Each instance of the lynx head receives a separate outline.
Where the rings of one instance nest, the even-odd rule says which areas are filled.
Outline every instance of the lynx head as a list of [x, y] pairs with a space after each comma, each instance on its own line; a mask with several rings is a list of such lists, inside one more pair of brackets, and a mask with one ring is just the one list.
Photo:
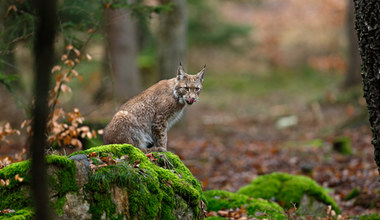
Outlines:
[[201, 71], [194, 75], [190, 75], [186, 73], [185, 72], [181, 64], [179, 65], [177, 72], [177, 83], [174, 92], [174, 96], [178, 99], [181, 104], [188, 103], [186, 104], [191, 105], [198, 100], [200, 92], [201, 92], [202, 88], [203, 79], [205, 71], [205, 65]]

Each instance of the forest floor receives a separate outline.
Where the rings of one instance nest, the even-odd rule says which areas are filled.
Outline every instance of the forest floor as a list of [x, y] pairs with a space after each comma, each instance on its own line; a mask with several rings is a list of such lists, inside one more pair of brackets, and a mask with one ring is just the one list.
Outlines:
[[[259, 175], [274, 172], [283, 172], [307, 175], [328, 189], [346, 216], [356, 216], [361, 214], [380, 213], [380, 183], [371, 143], [371, 134], [367, 119], [365, 103], [358, 88], [349, 90], [342, 90], [338, 88], [342, 77], [338, 75], [318, 73], [309, 69], [301, 69], [297, 71], [275, 71], [265, 75], [254, 75], [250, 73], [238, 73], [234, 75], [226, 73], [207, 73], [202, 93], [198, 102], [187, 108], [185, 115], [169, 132], [168, 143], [168, 150], [177, 154], [201, 182], [204, 189], [222, 189], [235, 192]], [[74, 102], [73, 106], [77, 107], [84, 113], [86, 120], [102, 124], [112, 116], [114, 104], [110, 103], [99, 106], [88, 106], [84, 101], [81, 105]], [[352, 147], [352, 155], [343, 155], [333, 149], [333, 141], [340, 136], [348, 137]], [[23, 148], [18, 143], [0, 146], [0, 157], [17, 154]], [[346, 196], [355, 189], [359, 191], [358, 196], [346, 202]], [[90, 92], [84, 90], [77, 97], [87, 101]]]
[[[255, 88], [256, 84], [270, 86], [261, 93], [253, 94], [246, 91], [236, 91], [225, 88], [224, 92], [209, 90], [205, 89], [201, 95], [200, 101], [193, 106], [188, 107], [184, 122], [180, 123], [169, 132], [168, 149], [179, 155], [195, 176], [202, 182], [204, 189], [221, 189], [235, 192], [259, 175], [274, 172], [283, 172], [307, 175], [329, 190], [342, 209], [345, 219], [362, 214], [380, 213], [380, 187], [378, 171], [373, 158], [373, 147], [371, 143], [371, 135], [363, 99], [358, 88], [351, 90], [343, 91], [329, 86], [329, 82], [321, 83], [328, 88], [315, 87], [321, 79], [296, 79], [297, 74], [288, 76], [300, 81], [297, 85], [280, 84], [276, 90], [276, 86], [262, 78], [256, 83], [254, 79], [239, 83], [239, 89], [246, 87]], [[334, 140], [342, 136], [348, 138], [352, 147], [352, 155], [343, 155], [333, 149]], [[350, 200], [346, 200], [347, 195], [355, 189], [359, 191], [358, 196]], [[234, 84], [234, 79], [227, 79], [228, 83]], [[297, 88], [293, 92], [291, 88]]]

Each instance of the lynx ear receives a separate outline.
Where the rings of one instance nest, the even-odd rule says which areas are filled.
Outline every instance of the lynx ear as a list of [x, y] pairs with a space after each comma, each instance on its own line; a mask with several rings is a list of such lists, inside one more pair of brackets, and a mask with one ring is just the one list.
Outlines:
[[206, 68], [206, 65], [205, 65], [202, 70], [198, 73], [196, 74], [199, 79], [200, 82], [203, 82], [203, 79]]
[[185, 72], [181, 64], [181, 62], [177, 70], [177, 79], [179, 80], [183, 80], [184, 77], [186, 73]]

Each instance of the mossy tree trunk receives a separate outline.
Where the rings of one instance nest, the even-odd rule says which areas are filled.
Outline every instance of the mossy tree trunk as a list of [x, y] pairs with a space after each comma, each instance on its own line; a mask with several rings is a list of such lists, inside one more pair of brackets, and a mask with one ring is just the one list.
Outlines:
[[380, 173], [380, 1], [376, 0], [354, 0], [356, 24], [355, 28], [356, 28], [358, 37], [360, 52], [362, 60], [362, 73], [364, 97], [365, 97], [368, 107], [369, 115], [369, 122], [370, 122], [373, 135], [372, 143], [374, 147], [374, 155], [378, 170]]
[[34, 45], [35, 69], [34, 87], [35, 91], [35, 101], [33, 113], [33, 124], [32, 126], [33, 132], [30, 149], [31, 149], [32, 161], [32, 194], [34, 199], [36, 219], [50, 219], [49, 210], [48, 206], [49, 202], [48, 194], [47, 190], [48, 186], [47, 181], [45, 158], [44, 151], [45, 153], [46, 139], [45, 135], [48, 112], [48, 93], [50, 82], [51, 71], [54, 61], [54, 42], [56, 30], [56, 0], [35, 0], [33, 3], [37, 10], [37, 15], [38, 17], [36, 27], [37, 27]]

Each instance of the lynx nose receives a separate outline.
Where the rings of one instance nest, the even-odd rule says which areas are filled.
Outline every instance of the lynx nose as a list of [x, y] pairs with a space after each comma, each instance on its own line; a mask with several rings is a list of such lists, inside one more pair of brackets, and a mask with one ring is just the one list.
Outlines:
[[195, 102], [195, 98], [189, 98], [187, 101], [187, 103], [191, 105], [192, 104]]

